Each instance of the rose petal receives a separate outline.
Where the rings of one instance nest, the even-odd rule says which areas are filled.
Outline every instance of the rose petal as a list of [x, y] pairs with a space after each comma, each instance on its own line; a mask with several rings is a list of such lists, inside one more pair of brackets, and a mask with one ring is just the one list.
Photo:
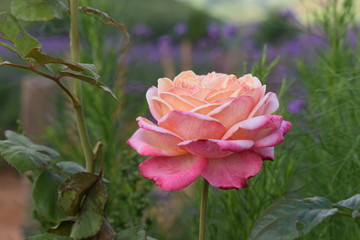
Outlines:
[[233, 152], [240, 152], [251, 148], [254, 144], [254, 142], [250, 140], [221, 140], [210, 139], [206, 140], [190, 140], [179, 143], [179, 148], [183, 149], [191, 153], [200, 157], [211, 158], [219, 158], [224, 157], [229, 155]]
[[178, 87], [173, 87], [175, 88], [170, 89], [168, 92], [178, 95], [188, 95], [192, 94], [193, 91], [191, 90]]
[[223, 104], [219, 103], [210, 103], [212, 104], [208, 104], [197, 107], [191, 110], [191, 112], [197, 113], [201, 114], [206, 115], [213, 110]]
[[248, 96], [241, 96], [229, 102], [224, 104], [215, 109], [208, 114], [210, 116], [218, 120], [227, 128], [229, 128], [235, 124], [244, 120], [245, 120], [252, 110], [255, 104], [254, 100], [252, 97]]
[[[284, 141], [284, 137], [283, 137], [289, 130], [291, 126], [291, 123], [286, 121], [283, 121], [280, 128], [278, 129], [276, 129], [267, 134], [266, 134], [259, 132], [257, 138], [259, 138], [259, 139], [255, 141], [254, 148], [260, 148], [271, 147], [279, 144]], [[264, 129], [263, 132], [265, 131]]]
[[177, 147], [178, 144], [183, 141], [183, 140], [171, 132], [165, 129], [163, 129], [150, 122], [150, 121], [144, 118], [138, 117], [137, 119], [139, 127], [142, 129], [137, 130], [133, 135], [127, 142], [130, 146], [136, 150], [140, 154], [146, 156], [173, 156], [183, 154], [185, 153], [185, 151]]
[[149, 107], [149, 109], [153, 117], [157, 120], [159, 120], [161, 117], [161, 115], [158, 110], [155, 106], [153, 101], [153, 97], [157, 96], [158, 94], [158, 90], [157, 88], [153, 86], [154, 87], [149, 88], [146, 93], [146, 97]]
[[200, 99], [196, 98], [192, 96], [184, 95], [178, 95], [181, 97], [192, 104], [197, 107], [200, 106], [207, 104], [207, 102]]
[[159, 122], [159, 126], [168, 130], [172, 132], [186, 140], [201, 139], [219, 139], [223, 136], [226, 131], [225, 127], [221, 123], [215, 119], [204, 115], [190, 112], [186, 112], [174, 110], [162, 118]]
[[158, 97], [153, 97], [152, 100], [153, 107], [153, 111], [157, 113], [156, 117], [153, 115], [155, 119], [159, 121], [163, 116], [167, 114], [173, 110], [173, 107], [167, 103], [167, 102], [162, 99]]
[[213, 102], [214, 103], [221, 103], [221, 104], [230, 102], [235, 99], [237, 98], [234, 97], [227, 97], [229, 98], [219, 99]]
[[262, 159], [258, 154], [251, 151], [245, 151], [233, 154], [223, 158], [219, 158], [209, 159], [209, 162], [202, 174], [203, 177], [212, 185], [219, 188], [224, 189], [230, 189], [234, 188], [239, 189], [248, 186], [246, 180], [258, 173], [261, 168], [262, 163]]
[[183, 155], [172, 157], [154, 157], [150, 158], [143, 162], [139, 165], [141, 174], [145, 177], [154, 180], [162, 189], [167, 190], [179, 190], [186, 187], [196, 180], [196, 179], [202, 172], [206, 166], [209, 161], [205, 158], [201, 158], [190, 154], [185, 154], [187, 155]]
[[158, 81], [158, 86], [159, 92], [162, 92], [170, 90], [172, 88], [174, 88], [174, 85], [172, 81], [168, 78], [159, 78]]
[[172, 93], [167, 92], [163, 92], [159, 94], [160, 98], [167, 102], [168, 104], [172, 106], [173, 109], [184, 111], [189, 111], [195, 107], [195, 106], [183, 98], [179, 96]]
[[229, 151], [224, 151], [220, 149], [218, 145], [210, 140], [188, 140], [190, 141], [186, 141], [179, 143], [178, 147], [193, 154], [200, 157], [209, 158], [219, 158], [227, 156], [233, 153]]
[[266, 147], [268, 148], [253, 149], [254, 152], [258, 153], [263, 160], [274, 160], [274, 147]]
[[217, 91], [217, 92], [213, 94], [209, 94], [206, 98], [205, 100], [208, 102], [212, 102], [217, 100], [229, 97], [234, 93], [234, 90], [225, 90], [223, 91]]
[[260, 116], [253, 118], [248, 119], [241, 122], [231, 127], [223, 137], [223, 139], [240, 140], [240, 139], [257, 140], [267, 135], [271, 132], [280, 128], [282, 121], [283, 117], [276, 115], [263, 115], [265, 116]]
[[274, 113], [279, 107], [279, 102], [276, 94], [271, 92], [269, 92], [262, 98], [254, 108], [252, 112], [250, 113], [249, 118], [250, 118], [262, 115], [268, 115]]
[[193, 92], [192, 96], [199, 99], [206, 99], [206, 97], [210, 94], [214, 92], [214, 89], [204, 88], [201, 88], [197, 89], [197, 90]]
[[290, 129], [292, 125], [292, 123], [287, 121], [283, 121], [281, 126], [282, 134], [284, 135], [288, 134], [287, 133]]
[[182, 72], [174, 78], [174, 82], [173, 80], [174, 85], [182, 88], [186, 88], [191, 89], [196, 87], [199, 86], [198, 76], [192, 71], [188, 70], [190, 71], [184, 71]]
[[243, 76], [238, 79], [239, 82], [242, 82], [247, 83], [245, 84], [251, 88], [257, 88], [262, 86], [261, 82], [260, 81], [257, 77], [255, 77], [250, 74], [247, 74]]
[[254, 99], [255, 103], [257, 103], [264, 97], [266, 89], [266, 86], [262, 86], [262, 87], [252, 89], [246, 92], [244, 95], [246, 95], [250, 96]]
[[182, 140], [176, 136], [159, 132], [150, 131], [142, 129], [138, 129], [127, 142], [130, 146], [136, 150], [140, 154], [146, 156], [173, 156], [180, 155], [186, 153], [186, 152], [178, 148], [177, 146]]

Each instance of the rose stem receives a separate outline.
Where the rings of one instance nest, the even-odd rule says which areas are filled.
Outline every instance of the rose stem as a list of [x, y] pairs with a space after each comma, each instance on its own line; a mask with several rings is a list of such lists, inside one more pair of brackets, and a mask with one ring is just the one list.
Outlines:
[[[84, 114], [82, 104], [82, 96], [81, 81], [74, 79], [73, 89], [75, 97], [79, 100], [79, 104], [75, 105], [74, 106], [76, 117], [76, 121], [81, 143], [83, 152], [85, 157], [86, 167], [87, 172], [94, 172], [94, 164], [92, 158], [92, 151], [87, 129], [86, 127]], [[70, 29], [70, 39], [71, 59], [76, 62], [80, 62], [80, 52], [79, 33], [78, 4], [78, 0], [69, 0], [70, 8], [70, 18], [71, 22]]]
[[199, 231], [199, 240], [204, 240], [205, 238], [206, 220], [206, 216], [207, 204], [208, 194], [209, 184], [205, 178], [202, 178], [201, 187], [201, 195], [200, 212]]

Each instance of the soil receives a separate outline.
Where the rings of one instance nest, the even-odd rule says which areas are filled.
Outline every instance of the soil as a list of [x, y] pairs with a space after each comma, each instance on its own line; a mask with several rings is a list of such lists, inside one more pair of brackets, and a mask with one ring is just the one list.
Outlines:
[[30, 204], [29, 205], [30, 200], [29, 191], [29, 184], [25, 178], [18, 175], [16, 171], [10, 167], [1, 164], [0, 169], [0, 240], [20, 240], [24, 239], [22, 230], [26, 217], [26, 210]]

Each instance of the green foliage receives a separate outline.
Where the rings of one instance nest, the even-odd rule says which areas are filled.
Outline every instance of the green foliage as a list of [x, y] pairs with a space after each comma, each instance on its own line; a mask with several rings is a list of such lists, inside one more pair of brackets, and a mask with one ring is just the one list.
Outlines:
[[103, 24], [113, 26], [117, 28], [121, 31], [122, 31], [125, 36], [126, 47], [129, 44], [130, 36], [127, 30], [125, 25], [117, 22], [106, 13], [103, 12], [97, 9], [88, 7], [81, 7], [81, 10], [86, 14], [94, 18], [95, 18]]
[[57, 204], [58, 194], [58, 188], [62, 181], [61, 177], [48, 170], [44, 170], [36, 179], [33, 185], [32, 193], [32, 197], [35, 209], [36, 209], [37, 213], [47, 221], [57, 225], [65, 216], [60, 209]]
[[[125, 42], [124, 33], [110, 25], [105, 25], [95, 17], [81, 16], [81, 22], [82, 38], [85, 42], [82, 49], [82, 62], [94, 62], [98, 70], [98, 73], [110, 88], [115, 89], [120, 102], [115, 102], [112, 98], [107, 98], [94, 87], [83, 85], [83, 103], [91, 140], [100, 140], [103, 144], [103, 150], [99, 157], [103, 160], [103, 176], [111, 182], [108, 186], [109, 192], [109, 199], [106, 208], [106, 214], [111, 225], [118, 231], [133, 226], [149, 223], [149, 219], [145, 215], [145, 211], [150, 203], [148, 196], [152, 183], [143, 179], [138, 170], [138, 165], [141, 159], [132, 152], [127, 151], [128, 147], [125, 143], [137, 124], [132, 120], [147, 110], [143, 93], [127, 93], [123, 90], [126, 83], [122, 64], [118, 64], [119, 55], [123, 52]], [[65, 161], [72, 159], [80, 163], [81, 150], [76, 137], [76, 133], [72, 131], [74, 124], [73, 119], [68, 113], [66, 104], [60, 103], [58, 107], [59, 111], [55, 128], [49, 129], [47, 139], [53, 142], [59, 151], [63, 153], [60, 160]], [[83, 3], [89, 9], [100, 6], [102, 11], [113, 13], [114, 7], [107, 2], [87, 1]], [[104, 39], [114, 39], [115, 44], [105, 45]], [[117, 22], [123, 22], [122, 16], [110, 17]], [[101, 17], [102, 21], [111, 22], [110, 18], [109, 19]], [[144, 74], [142, 70], [136, 73]], [[97, 170], [101, 171], [100, 166]]]
[[59, 155], [56, 151], [48, 147], [32, 143], [29, 139], [24, 136], [19, 134], [12, 131], [6, 131], [5, 134], [7, 140], [0, 141], [0, 153], [3, 158], [10, 164], [16, 168], [20, 173], [24, 173], [26, 171], [45, 167], [49, 164], [52, 159], [58, 157]]
[[281, 199], [270, 206], [255, 223], [250, 236], [250, 239], [258, 240], [277, 239], [289, 240], [297, 238], [307, 233], [326, 218], [335, 214], [339, 210], [332, 207], [331, 203], [328, 199], [319, 197], [312, 197], [314, 198], [298, 199]]
[[93, 186], [98, 180], [98, 177], [94, 174], [89, 173], [85, 172], [79, 172], [69, 177], [63, 182], [59, 188], [59, 205], [66, 214], [70, 216], [74, 216], [78, 214], [84, 196]]
[[116, 235], [116, 233], [112, 228], [108, 221], [105, 219], [101, 228], [99, 232], [94, 236], [89, 239], [90, 240], [113, 240]]
[[[97, 87], [110, 94], [113, 98], [117, 100], [117, 98], [113, 92], [105, 85], [99, 81], [100, 76], [97, 73], [96, 67], [92, 64], [76, 63], [72, 61], [59, 58], [48, 55], [41, 52], [41, 46], [39, 42], [22, 29], [15, 17], [7, 13], [0, 13], [0, 37], [11, 42], [12, 44], [0, 41], [0, 44], [19, 55], [26, 63], [26, 65], [13, 64], [7, 61], [3, 61], [0, 57], [0, 66], [2, 65], [25, 69], [29, 70], [54, 81], [73, 99], [75, 99], [67, 88], [59, 82], [62, 77], [70, 77], [81, 80]], [[51, 71], [51, 75], [36, 69], [45, 66]], [[72, 72], [68, 71], [72, 69]]]
[[71, 232], [72, 227], [74, 223], [74, 220], [64, 220], [66, 221], [62, 221], [61, 223], [54, 227], [49, 228], [47, 231], [49, 233], [50, 233], [62, 236], [69, 236]]
[[29, 237], [24, 240], [72, 240], [69, 237], [61, 236], [49, 233], [46, 233], [42, 234], [34, 236]]
[[27, 53], [32, 49], [41, 47], [40, 43], [25, 31], [18, 22], [15, 17], [8, 13], [4, 12], [0, 12], [0, 39], [3, 39], [9, 41], [9, 43], [0, 41], [0, 45], [1, 45], [12, 51], [16, 53], [21, 57], [24, 58]]
[[255, 63], [252, 67], [251, 71], [252, 75], [253, 75], [259, 78], [262, 82], [262, 84], [266, 84], [266, 80], [273, 70], [278, 63], [280, 59], [280, 57], [278, 56], [273, 60], [269, 63], [267, 63], [267, 47], [266, 44], [263, 48], [263, 50], [261, 58], [260, 58], [258, 63]]
[[263, 43], [277, 43], [286, 38], [290, 39], [294, 37], [298, 33], [298, 29], [296, 29], [295, 25], [292, 21], [292, 19], [287, 19], [286, 17], [282, 16], [280, 12], [276, 11], [270, 11], [267, 15], [265, 19], [260, 23], [259, 29], [254, 37], [257, 42], [262, 44]]
[[339, 206], [347, 208], [353, 210], [359, 210], [360, 208], [360, 194], [356, 194], [348, 199], [340, 201], [333, 205], [338, 206]]
[[82, 166], [79, 164], [75, 162], [67, 161], [64, 161], [56, 163], [56, 165], [61, 171], [63, 176], [66, 173], [71, 175], [74, 174], [81, 172], [86, 172], [86, 169]]
[[60, 0], [20, 0], [12, 0], [11, 5], [11, 13], [18, 19], [25, 21], [46, 21], [54, 19], [62, 19], [64, 13], [67, 9], [66, 5]]
[[99, 232], [101, 228], [104, 221], [104, 210], [107, 198], [107, 191], [104, 183], [99, 179], [92, 187], [89, 192], [84, 199], [79, 214], [78, 218], [74, 224], [71, 232], [70, 237], [77, 239], [81, 239], [93, 236]]
[[136, 227], [124, 230], [117, 234], [116, 240], [146, 240], [146, 233], [144, 227], [141, 225]]
[[342, 207], [351, 210], [353, 210], [352, 215], [353, 218], [355, 219], [360, 217], [359, 211], [360, 209], [360, 194], [357, 194], [345, 200], [340, 201], [334, 204], [333, 205], [337, 207]]

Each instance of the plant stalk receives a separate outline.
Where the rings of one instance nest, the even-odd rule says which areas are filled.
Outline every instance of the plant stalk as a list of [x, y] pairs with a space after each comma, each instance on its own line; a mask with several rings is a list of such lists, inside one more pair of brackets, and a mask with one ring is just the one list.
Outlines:
[[202, 178], [201, 187], [201, 195], [200, 212], [199, 231], [199, 240], [205, 240], [206, 226], [206, 220], [207, 204], [208, 194], [209, 184], [205, 178]]
[[[81, 81], [74, 79], [73, 91], [75, 96], [80, 104], [74, 107], [76, 117], [76, 121], [81, 143], [82, 149], [84, 154], [86, 165], [86, 170], [89, 172], [94, 172], [94, 163], [92, 159], [92, 151], [85, 120], [84, 113], [82, 105], [82, 96]], [[70, 8], [70, 18], [71, 22], [70, 29], [70, 40], [71, 60], [76, 62], [80, 62], [80, 53], [79, 30], [79, 24], [78, 7], [79, 5], [78, 0], [69, 0]]]

